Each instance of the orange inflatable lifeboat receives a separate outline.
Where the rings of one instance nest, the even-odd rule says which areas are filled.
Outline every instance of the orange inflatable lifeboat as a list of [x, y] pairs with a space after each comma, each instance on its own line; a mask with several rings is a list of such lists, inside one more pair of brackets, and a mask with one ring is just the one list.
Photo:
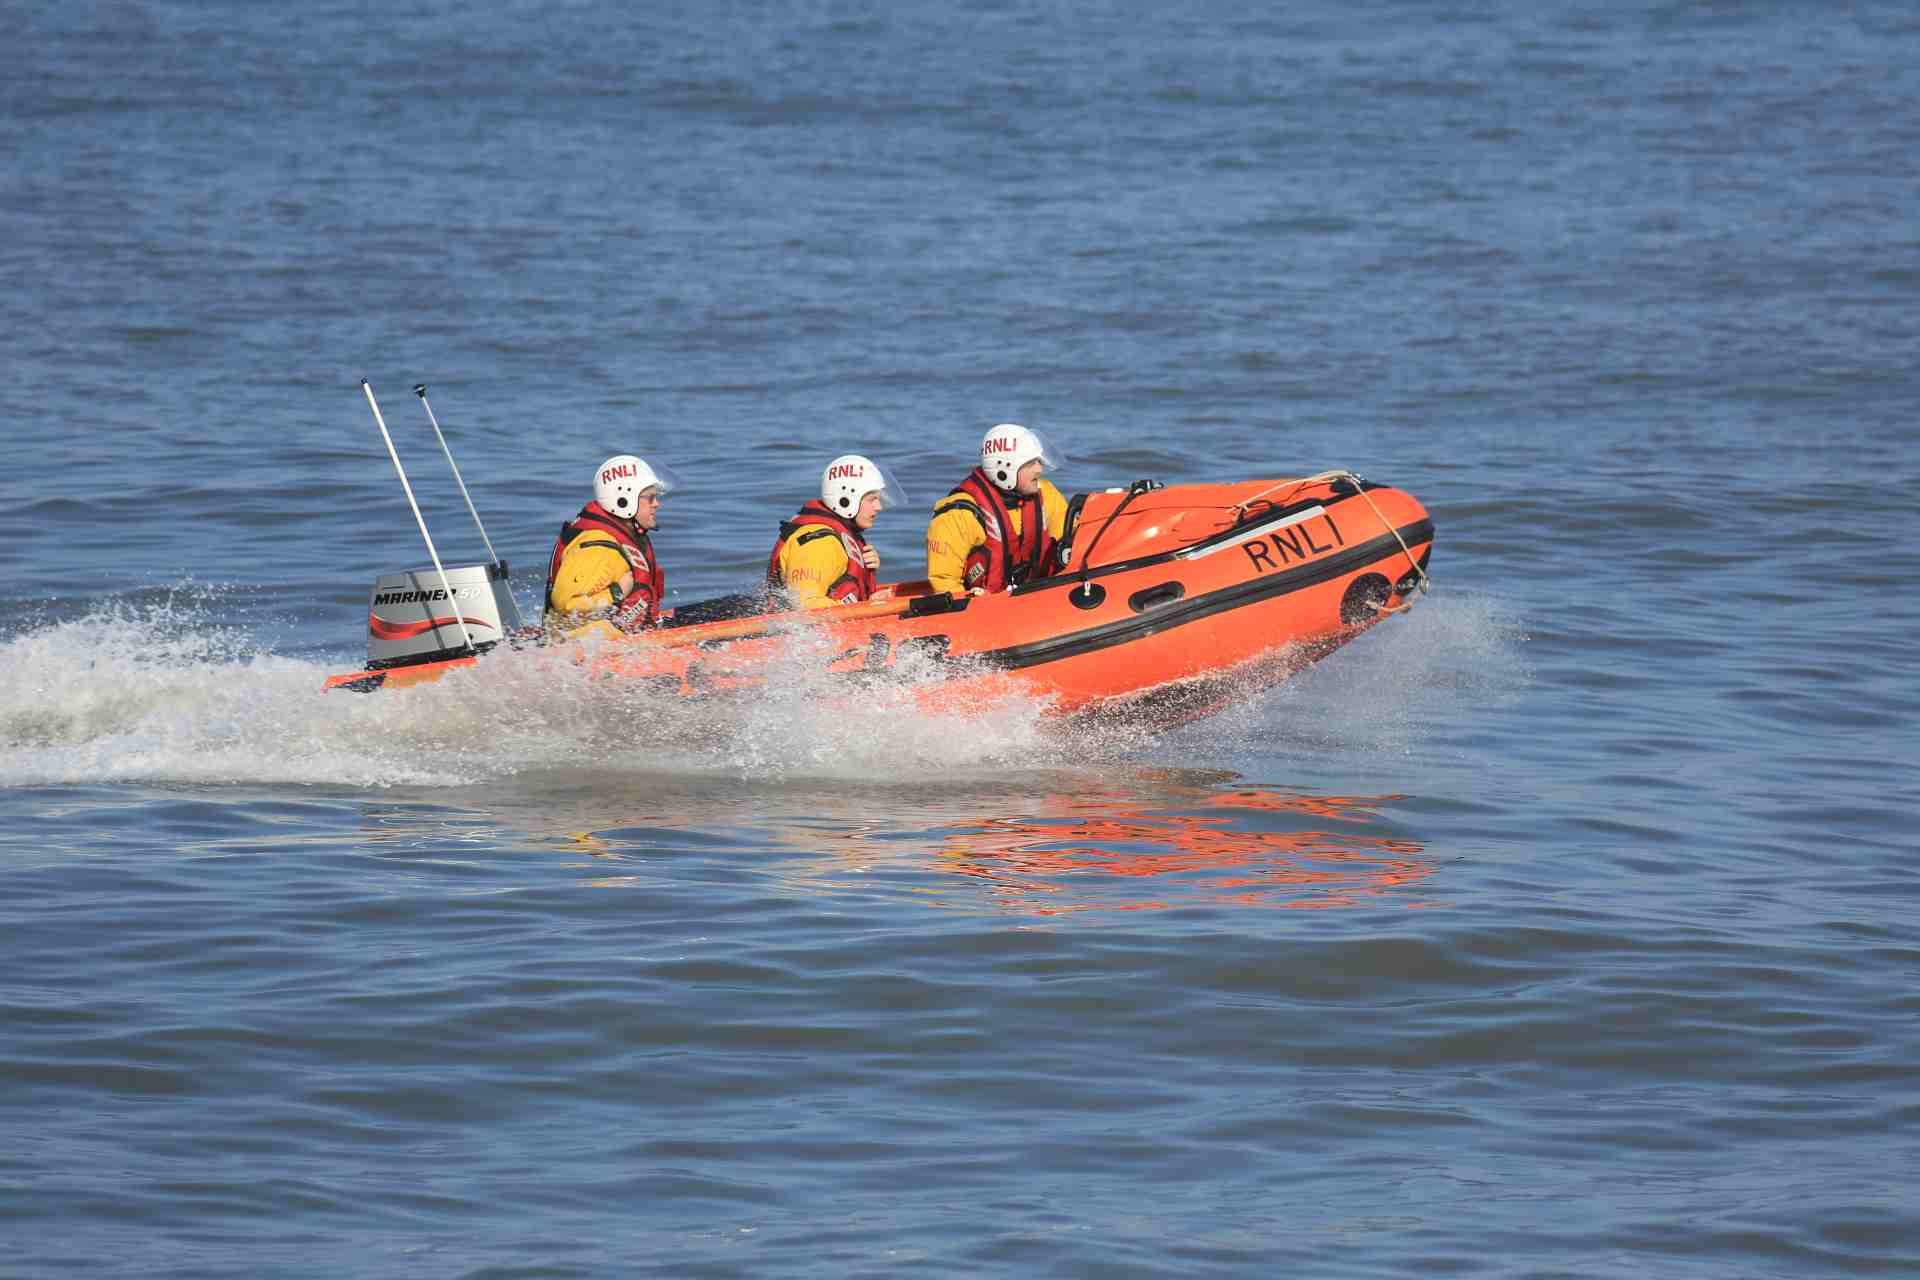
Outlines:
[[[1281, 678], [1332, 651], [1411, 601], [1425, 587], [1434, 529], [1428, 511], [1410, 495], [1340, 470], [1304, 479], [1165, 486], [1149, 481], [1073, 499], [1060, 573], [986, 596], [934, 594], [925, 582], [893, 584], [890, 598], [816, 611], [766, 613], [763, 598], [731, 597], [680, 608], [661, 628], [597, 646], [567, 646], [610, 676], [639, 679], [695, 697], [751, 690], [790, 669], [798, 640], [809, 660], [851, 680], [911, 679], [926, 704], [964, 706], [1001, 693], [1020, 693], [1063, 715], [1138, 711], [1157, 721], [1188, 719]], [[491, 644], [511, 639], [477, 581], [471, 597], [456, 592], [455, 618], [438, 619], [433, 602], [413, 603], [425, 616], [409, 624], [382, 617], [376, 586], [368, 669], [330, 678], [327, 688], [361, 690], [413, 685], [470, 664]], [[417, 651], [397, 657], [374, 653], [381, 640], [412, 628]]]

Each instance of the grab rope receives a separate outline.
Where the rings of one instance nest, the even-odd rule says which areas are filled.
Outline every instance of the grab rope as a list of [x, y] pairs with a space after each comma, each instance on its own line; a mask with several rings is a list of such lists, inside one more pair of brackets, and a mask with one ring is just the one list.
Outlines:
[[[1234, 509], [1243, 512], [1254, 503], [1283, 487], [1292, 486], [1285, 498], [1271, 505], [1282, 506], [1303, 487], [1315, 483], [1344, 479], [1350, 481], [1384, 527], [1398, 543], [1415, 574], [1420, 594], [1426, 594], [1431, 588], [1430, 578], [1414, 556], [1406, 541], [1395, 527], [1384, 516], [1368, 494], [1363, 480], [1358, 474], [1346, 469], [1334, 469], [1296, 480], [1283, 480], [1237, 504]], [[1398, 606], [1375, 605], [1376, 611], [1382, 613], [1398, 613], [1412, 608], [1411, 601]]]

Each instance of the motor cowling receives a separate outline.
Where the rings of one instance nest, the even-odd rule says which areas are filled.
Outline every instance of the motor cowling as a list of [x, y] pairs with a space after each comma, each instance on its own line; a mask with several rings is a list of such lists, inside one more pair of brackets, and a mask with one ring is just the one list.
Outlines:
[[507, 636], [502, 617], [513, 612], [506, 564], [448, 567], [444, 579], [432, 565], [383, 575], [372, 586], [369, 609], [368, 669], [380, 669], [436, 661], [490, 648]]

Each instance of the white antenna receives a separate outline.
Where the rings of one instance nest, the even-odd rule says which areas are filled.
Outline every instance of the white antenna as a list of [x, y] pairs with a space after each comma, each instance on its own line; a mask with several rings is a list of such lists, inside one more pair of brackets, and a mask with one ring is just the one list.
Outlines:
[[[502, 563], [487, 534], [428, 399], [426, 383], [419, 383], [412, 388], [414, 392], [421, 401], [472, 518], [485, 544], [491, 560], [497, 571], [501, 568]], [[516, 629], [525, 626], [509, 587], [507, 593], [509, 605], [513, 612]]]
[[477, 651], [460, 613], [457, 598], [438, 555], [417, 502], [400, 461], [369, 382], [363, 378], [360, 383], [368, 401], [419, 528], [448, 599], [453, 609], [454, 619], [469, 651]]

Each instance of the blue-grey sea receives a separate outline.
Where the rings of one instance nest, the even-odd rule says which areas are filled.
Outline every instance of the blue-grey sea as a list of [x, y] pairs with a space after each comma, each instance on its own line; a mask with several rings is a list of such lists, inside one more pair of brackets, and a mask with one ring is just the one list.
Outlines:
[[[427, 3], [11, 0], [0, 74], [0, 1273], [10, 1277], [1822, 1277], [1920, 1274], [1920, 567], [1920, 15], [1907, 0], [1826, 3], [877, 0]], [[1355, 471], [1420, 497], [1437, 522], [1430, 595], [1291, 681], [1179, 729], [1063, 728], [1023, 704], [923, 717], [895, 689], [829, 697], [800, 674], [752, 704], [707, 708], [503, 655], [487, 670], [402, 694], [321, 695], [325, 676], [361, 665], [371, 581], [426, 557], [359, 382], [373, 386], [442, 554], [454, 564], [487, 558], [412, 387], [423, 382], [489, 535], [533, 609], [551, 540], [606, 455], [633, 450], [678, 472], [656, 541], [676, 604], [753, 586], [776, 531], [841, 451], [880, 458], [913, 499], [876, 528], [885, 577], [918, 576], [926, 508], [963, 475], [987, 426], [1022, 421], [1055, 445], [1061, 489]]]

